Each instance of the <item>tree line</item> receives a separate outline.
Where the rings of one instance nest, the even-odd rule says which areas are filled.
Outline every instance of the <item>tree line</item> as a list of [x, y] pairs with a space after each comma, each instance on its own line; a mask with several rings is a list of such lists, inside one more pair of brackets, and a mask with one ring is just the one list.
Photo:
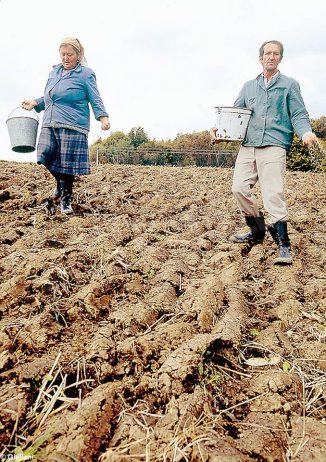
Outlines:
[[[199, 132], [185, 133], [178, 133], [174, 139], [162, 140], [150, 139], [143, 127], [134, 127], [127, 133], [120, 131], [113, 132], [106, 138], [96, 140], [90, 147], [90, 157], [92, 161], [97, 161], [101, 163], [129, 163], [145, 165], [169, 165], [186, 166], [190, 165], [205, 166], [229, 166], [233, 165], [240, 145], [238, 141], [225, 142], [212, 146], [208, 130]], [[313, 129], [320, 141], [319, 145], [311, 152], [303, 144], [299, 138], [295, 135], [291, 149], [287, 157], [287, 167], [291, 170], [311, 171], [316, 170], [326, 171], [326, 161], [325, 157], [326, 145], [326, 117], [322, 116], [318, 119], [311, 119], [311, 124]]]

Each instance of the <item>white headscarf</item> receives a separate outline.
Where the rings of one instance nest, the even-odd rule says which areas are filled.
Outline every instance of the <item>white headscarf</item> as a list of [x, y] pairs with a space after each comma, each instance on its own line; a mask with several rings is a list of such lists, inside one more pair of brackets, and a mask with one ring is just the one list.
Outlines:
[[84, 66], [88, 66], [87, 61], [85, 57], [84, 48], [78, 39], [74, 37], [66, 37], [61, 41], [59, 49], [62, 47], [60, 46], [69, 45], [73, 46], [80, 56], [80, 64]]

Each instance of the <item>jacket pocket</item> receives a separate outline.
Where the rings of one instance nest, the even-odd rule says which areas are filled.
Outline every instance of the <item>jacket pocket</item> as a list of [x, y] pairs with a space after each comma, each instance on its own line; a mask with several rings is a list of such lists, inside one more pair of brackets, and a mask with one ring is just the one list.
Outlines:
[[248, 105], [249, 109], [254, 110], [256, 102], [256, 98], [254, 96], [253, 98], [249, 98], [248, 101]]

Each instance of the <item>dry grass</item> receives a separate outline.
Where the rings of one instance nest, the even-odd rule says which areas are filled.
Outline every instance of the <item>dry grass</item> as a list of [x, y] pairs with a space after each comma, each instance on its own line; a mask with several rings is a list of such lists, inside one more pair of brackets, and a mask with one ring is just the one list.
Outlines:
[[[82, 365], [81, 368], [77, 361], [77, 380], [73, 383], [67, 386], [67, 374], [63, 373], [62, 368], [59, 363], [61, 352], [59, 352], [50, 370], [44, 377], [34, 404], [27, 413], [24, 424], [19, 426], [21, 414], [18, 409], [14, 428], [7, 446], [3, 451], [3, 454], [12, 454], [33, 455], [45, 441], [49, 439], [52, 432], [51, 428], [46, 428], [47, 420], [52, 416], [74, 405], [81, 406], [81, 390], [80, 386], [94, 381], [91, 379], [87, 379]], [[75, 389], [78, 393], [78, 397], [71, 397], [67, 396], [67, 390]], [[1, 404], [5, 405], [9, 400]], [[15, 444], [11, 443], [15, 438]]]
[[[120, 422], [127, 417], [132, 418], [132, 424], [138, 426], [142, 431], [145, 436], [136, 440], [110, 448], [100, 457], [100, 462], [108, 462], [116, 459], [114, 457], [124, 457], [124, 461], [140, 460], [146, 462], [186, 462], [190, 461], [190, 455], [195, 445], [202, 461], [205, 461], [201, 447], [203, 443], [210, 441], [211, 437], [210, 433], [214, 431], [214, 423], [212, 419], [203, 414], [197, 419], [188, 419], [182, 426], [178, 424], [170, 441], [158, 448], [155, 445], [155, 429], [147, 422], [146, 417], [157, 419], [164, 418], [164, 415], [150, 413], [147, 404], [143, 401], [138, 401], [133, 407], [127, 408], [120, 413], [119, 418]], [[140, 446], [143, 451], [135, 453], [134, 449], [139, 450]]]
[[[306, 435], [306, 417], [321, 417], [325, 415], [326, 405], [326, 372], [314, 366], [316, 361], [314, 358], [301, 358], [292, 354], [285, 357], [281, 357], [281, 365], [283, 365], [283, 370], [289, 372], [296, 374], [300, 378], [302, 396], [301, 403], [301, 413], [303, 421], [302, 432], [300, 440], [295, 448], [288, 447], [286, 454], [286, 462], [293, 461], [308, 442], [309, 439]], [[248, 342], [244, 345], [244, 349], [254, 350], [258, 351], [267, 356], [277, 354], [256, 342]], [[288, 429], [284, 426], [286, 433]], [[287, 437], [288, 442], [291, 439]], [[326, 361], [326, 359], [320, 361]]]

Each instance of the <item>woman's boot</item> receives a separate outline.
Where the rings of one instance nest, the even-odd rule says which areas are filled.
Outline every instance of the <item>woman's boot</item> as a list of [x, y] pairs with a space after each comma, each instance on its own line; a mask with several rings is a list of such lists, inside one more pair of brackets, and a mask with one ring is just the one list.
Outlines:
[[73, 209], [71, 204], [72, 200], [72, 192], [74, 177], [73, 175], [61, 174], [60, 184], [61, 192], [61, 197], [60, 204], [61, 212], [65, 214], [69, 214], [73, 213]]
[[61, 174], [57, 172], [53, 171], [50, 171], [50, 172], [55, 179], [56, 181], [56, 185], [53, 191], [52, 195], [52, 199], [56, 201], [58, 201], [61, 196], [61, 191], [60, 176]]

